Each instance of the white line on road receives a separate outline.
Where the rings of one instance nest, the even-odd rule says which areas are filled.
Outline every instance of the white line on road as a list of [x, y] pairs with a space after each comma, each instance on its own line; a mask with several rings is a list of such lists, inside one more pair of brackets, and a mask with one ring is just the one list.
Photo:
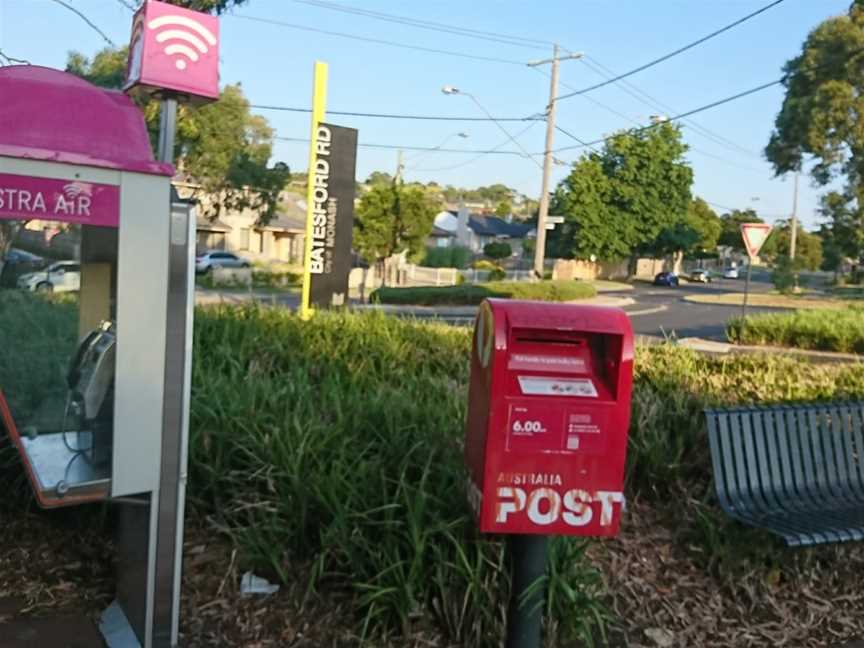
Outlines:
[[633, 311], [625, 311], [630, 317], [636, 316], [656, 313], [661, 312], [668, 310], [668, 305], [659, 305], [661, 306], [641, 310]]

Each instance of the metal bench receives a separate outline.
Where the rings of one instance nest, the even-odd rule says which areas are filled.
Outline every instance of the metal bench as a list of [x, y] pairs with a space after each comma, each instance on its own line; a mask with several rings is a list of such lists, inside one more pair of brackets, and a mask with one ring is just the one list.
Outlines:
[[733, 518], [780, 535], [790, 547], [864, 539], [864, 402], [769, 407], [745, 407], [729, 409], [706, 409], [706, 416], [716, 491], [721, 507]]

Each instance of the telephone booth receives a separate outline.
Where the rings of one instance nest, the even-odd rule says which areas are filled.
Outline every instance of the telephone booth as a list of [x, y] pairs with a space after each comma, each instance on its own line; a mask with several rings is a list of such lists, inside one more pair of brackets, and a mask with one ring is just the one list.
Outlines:
[[44, 509], [107, 501], [116, 507], [118, 564], [116, 601], [104, 612], [100, 628], [109, 646], [174, 646], [177, 641], [180, 567], [186, 470], [194, 268], [194, 228], [188, 205], [170, 201], [172, 165], [155, 162], [142, 113], [124, 94], [95, 87], [69, 74], [37, 66], [0, 67], [0, 285], [0, 422], [17, 450], [37, 500]]

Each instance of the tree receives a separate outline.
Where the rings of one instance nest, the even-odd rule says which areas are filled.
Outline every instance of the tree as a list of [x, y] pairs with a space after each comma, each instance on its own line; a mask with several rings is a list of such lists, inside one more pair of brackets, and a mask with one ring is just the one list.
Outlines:
[[575, 163], [571, 172], [558, 186], [553, 196], [550, 211], [565, 218], [565, 222], [552, 231], [550, 238], [553, 253], [566, 258], [596, 256], [602, 259], [630, 258], [632, 263], [638, 255], [660, 253], [665, 245], [659, 240], [660, 234], [686, 219], [691, 198], [692, 170], [684, 158], [688, 146], [682, 142], [680, 128], [670, 123], [664, 123], [650, 129], [620, 132], [607, 140], [602, 151], [588, 153]]
[[722, 223], [720, 218], [703, 198], [694, 197], [689, 206], [686, 218], [687, 225], [698, 233], [698, 239], [689, 251], [696, 254], [707, 254], [713, 252], [717, 247], [722, 230]]
[[495, 213], [499, 218], [505, 218], [511, 215], [512, 211], [512, 205], [507, 201], [500, 201], [497, 205], [495, 209]]
[[[178, 169], [200, 186], [211, 200], [201, 204], [214, 218], [224, 209], [252, 209], [258, 213], [260, 223], [266, 223], [274, 216], [279, 203], [279, 195], [290, 179], [290, 170], [283, 162], [267, 167], [272, 151], [273, 131], [263, 117], [251, 114], [249, 104], [239, 84], [226, 86], [221, 92], [219, 101], [196, 108], [185, 105], [179, 106], [175, 150]], [[102, 87], [119, 88], [124, 80], [127, 49], [104, 48], [91, 59], [77, 52], [70, 53], [65, 70]], [[151, 100], [140, 103], [154, 147], [158, 137], [159, 105], [157, 101]], [[229, 6], [227, 2], [206, 1], [210, 7]]]
[[221, 15], [229, 9], [246, 3], [249, 0], [165, 0], [170, 4], [208, 13], [214, 12]]
[[729, 247], [740, 252], [746, 252], [741, 232], [741, 225], [745, 223], [762, 223], [764, 222], [753, 209], [748, 208], [744, 210], [734, 210], [721, 216], [721, 230], [718, 241], [718, 245]]
[[392, 184], [394, 178], [388, 173], [380, 171], [373, 171], [366, 180], [366, 185], [373, 186], [381, 184]]
[[483, 249], [484, 255], [490, 259], [497, 260], [508, 258], [512, 255], [512, 249], [508, 242], [491, 242], [485, 245]]
[[[822, 239], [819, 235], [807, 232], [798, 222], [796, 238], [796, 253], [794, 263], [790, 266], [792, 270], [800, 270], [804, 269], [813, 270], [819, 269], [823, 261]], [[783, 257], [789, 258], [791, 250], [791, 223], [787, 221], [780, 221], [774, 228], [760, 251], [760, 255], [777, 263]]]
[[382, 184], [375, 185], [360, 198], [354, 225], [354, 247], [367, 261], [376, 263], [383, 267], [384, 259], [407, 250], [412, 255], [422, 250], [432, 229], [435, 217], [441, 208], [438, 201], [423, 188], [415, 185], [405, 185], [399, 181], [388, 185]]
[[855, 205], [855, 201], [846, 194], [840, 192], [832, 191], [821, 197], [819, 210], [822, 217], [828, 221], [823, 224], [820, 232], [822, 236], [825, 256], [825, 262], [829, 265], [825, 269], [832, 270], [838, 272], [842, 269], [844, 260], [851, 259], [856, 267], [864, 252], [864, 216], [859, 208]]
[[844, 178], [846, 183], [844, 194], [857, 211], [862, 204], [864, 164], [864, 99], [864, 0], [854, 0], [847, 14], [827, 19], [809, 34], [803, 45], [800, 55], [788, 61], [784, 68], [785, 97], [765, 152], [777, 175], [801, 170], [805, 156], [811, 156], [815, 161], [811, 174], [816, 184], [825, 185], [837, 178]]

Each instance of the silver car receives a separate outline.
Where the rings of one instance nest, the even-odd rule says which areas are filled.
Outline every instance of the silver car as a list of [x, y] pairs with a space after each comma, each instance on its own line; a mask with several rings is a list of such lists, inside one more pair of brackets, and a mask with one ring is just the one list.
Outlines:
[[215, 268], [247, 268], [251, 267], [251, 263], [247, 260], [232, 253], [223, 251], [210, 251], [196, 256], [196, 273], [206, 273]]
[[78, 262], [70, 261], [64, 261], [51, 264], [46, 269], [21, 275], [17, 281], [18, 288], [30, 291], [41, 292], [67, 292], [79, 290], [81, 281], [80, 266]]

